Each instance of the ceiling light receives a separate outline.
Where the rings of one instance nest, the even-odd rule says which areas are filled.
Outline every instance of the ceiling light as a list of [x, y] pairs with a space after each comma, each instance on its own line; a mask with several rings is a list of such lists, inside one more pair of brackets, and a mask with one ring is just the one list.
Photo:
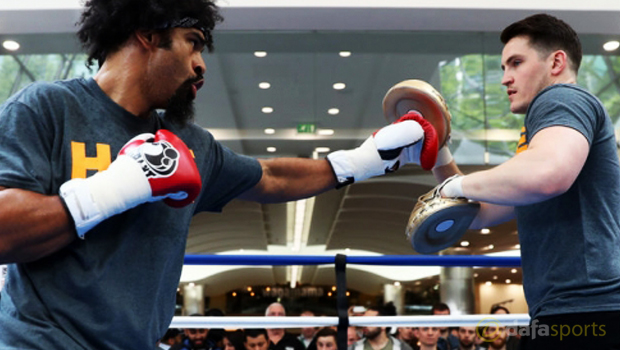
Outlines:
[[332, 129], [319, 129], [317, 132], [318, 135], [327, 136], [329, 136], [334, 135], [335, 131]]
[[486, 228], [484, 228], [480, 230], [480, 233], [483, 234], [490, 234], [491, 230], [490, 232], [490, 229]]
[[20, 48], [20, 44], [18, 42], [11, 40], [7, 40], [3, 42], [3, 47], [7, 50], [11, 51], [15, 51], [19, 49]]
[[325, 153], [330, 152], [330, 148], [328, 147], [316, 147], [315, 150], [317, 153]]
[[476, 278], [480, 275], [477, 273], [476, 273], [474, 274], [474, 278]]
[[264, 131], [264, 133], [270, 135], [275, 133], [275, 129], [271, 128], [266, 128]]
[[347, 253], [351, 252], [350, 251], [350, 248], [346, 248], [345, 251]]
[[277, 148], [276, 150], [276, 147], [267, 147], [267, 152], [272, 153], [276, 152]]
[[271, 87], [270, 83], [266, 82], [260, 82], [262, 83], [258, 83], [260, 84], [258, 85], [260, 89], [269, 89]]
[[471, 244], [467, 241], [463, 241], [459, 244], [463, 247], [467, 247]]
[[511, 282], [511, 280], [510, 279], [506, 279], [505, 283], [506, 282], [508, 284], [512, 283]]
[[345, 57], [349, 57], [351, 56], [351, 52], [349, 51], [340, 51], [339, 53], [340, 57], [347, 58]]
[[394, 286], [398, 287], [402, 284], [398, 281], [396, 281], [395, 283], [394, 281]]
[[332, 286], [332, 291], [336, 291], [336, 286]]
[[[331, 108], [329, 109], [328, 110], [328, 114], [332, 115], [336, 115], [340, 112], [338, 108]], [[336, 88], [335, 85], [334, 88]]]
[[250, 294], [251, 297], [254, 297], [255, 295], [254, 291], [253, 293], [252, 291]]
[[264, 107], [260, 110], [264, 113], [267, 114], [273, 113], [272, 112], [275, 110], [271, 107]]
[[254, 54], [256, 57], [261, 58], [265, 57], [267, 56], [267, 52], [265, 51], [255, 51]]
[[342, 90], [346, 88], [346, 84], [342, 83], [335, 83], [333, 86], [334, 89], [337, 90]]
[[495, 274], [493, 277], [493, 280], [497, 280], [498, 278], [497, 274], [496, 276]]
[[247, 291], [251, 292], [252, 291], [252, 287], [250, 286], [248, 286], [247, 289]]
[[346, 293], [347, 298], [349, 295], [350, 297], [350, 293], [348, 290]]
[[515, 274], [513, 273], [517, 273], [517, 269], [513, 269], [512, 268], [511, 273]]
[[234, 291], [232, 294], [233, 297], [236, 297], [237, 295], [236, 291], [235, 293]]
[[293, 290], [296, 286], [299, 272], [299, 266], [294, 265], [292, 266], [291, 267], [291, 275], [290, 286]]
[[493, 244], [489, 245], [487, 247], [488, 250], [491, 250], [495, 248]]
[[195, 285], [195, 283], [189, 283], [189, 287], [194, 287]]
[[515, 249], [521, 249], [521, 248], [520, 244], [516, 244], [515, 247]]
[[613, 51], [619, 48], [620, 46], [620, 42], [613, 40], [615, 41], [610, 41], [606, 42], [603, 46], [604, 50], [608, 51]]
[[492, 284], [492, 282], [491, 281], [487, 281], [485, 284], [488, 286], [491, 286]]

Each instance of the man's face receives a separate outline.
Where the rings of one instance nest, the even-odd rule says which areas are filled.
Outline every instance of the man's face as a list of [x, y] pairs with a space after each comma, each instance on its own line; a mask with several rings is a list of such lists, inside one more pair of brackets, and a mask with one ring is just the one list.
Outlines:
[[196, 97], [197, 92], [203, 84], [203, 76], [206, 69], [202, 54], [205, 39], [202, 32], [193, 28], [173, 28], [170, 33], [170, 46], [162, 46], [157, 48], [149, 60], [148, 75], [145, 79], [153, 100], [154, 107], [165, 109], [165, 118], [175, 123], [183, 124], [192, 119], [194, 112], [193, 101]]
[[208, 329], [185, 329], [184, 332], [192, 344], [193, 348], [196, 349], [206, 349], [206, 340], [208, 332]]
[[350, 346], [356, 342], [360, 339], [358, 335], [356, 327], [349, 327], [347, 330], [347, 345]]
[[[450, 310], [434, 310], [433, 313], [433, 315], [450, 315]], [[441, 332], [443, 332], [447, 330], [447, 327], [442, 327], [438, 328]]]
[[260, 334], [256, 337], [252, 337], [248, 336], [246, 337], [246, 341], [244, 344], [246, 350], [267, 350], [269, 346], [269, 343], [264, 334]]
[[276, 304], [274, 304], [270, 306], [266, 313], [266, 316], [286, 316], [285, 311], [285, 310], [282, 305]]
[[399, 328], [398, 329], [398, 334], [400, 339], [405, 341], [408, 342], [412, 340], [414, 336], [412, 327], [401, 327]]
[[510, 103], [510, 111], [517, 114], [522, 114], [526, 113], [528, 107], [536, 95], [543, 89], [552, 84], [551, 75], [551, 70], [553, 62], [553, 55], [548, 55], [542, 58], [540, 53], [530, 46], [528, 37], [524, 36], [518, 36], [510, 40], [503, 48], [501, 61], [504, 72], [501, 84], [507, 87], [507, 92]]
[[475, 327], [459, 327], [458, 334], [459, 341], [461, 346], [464, 347], [471, 347], [474, 343], [476, 335], [476, 331]]
[[[310, 339], [314, 337], [314, 333], [315, 334], [317, 329], [314, 327], [303, 327], [305, 328], [301, 328], [301, 333], [306, 339]], [[305, 317], [312, 317], [315, 315], [311, 312], [304, 312], [300, 314], [300, 316]]]
[[[385, 331], [385, 327], [363, 327], [362, 330], [364, 337], [371, 340], [377, 338], [381, 333]], [[377, 316], [379, 315], [378, 311], [372, 310], [367, 310], [364, 314], [364, 316]]]
[[491, 326], [486, 329], [485, 338], [486, 341], [490, 341], [489, 344], [489, 349], [498, 349], [502, 348], [505, 344], [507, 340], [507, 333], [505, 327], [495, 327]]
[[223, 338], [224, 350], [235, 350], [235, 348], [232, 342], [226, 337]]
[[331, 336], [326, 336], [324, 337], [318, 337], [316, 344], [317, 346], [317, 350], [335, 350], [337, 349], [335, 337]]
[[439, 328], [435, 327], [420, 327], [419, 330], [419, 339], [420, 343], [426, 346], [435, 346], [437, 343], [440, 336]]

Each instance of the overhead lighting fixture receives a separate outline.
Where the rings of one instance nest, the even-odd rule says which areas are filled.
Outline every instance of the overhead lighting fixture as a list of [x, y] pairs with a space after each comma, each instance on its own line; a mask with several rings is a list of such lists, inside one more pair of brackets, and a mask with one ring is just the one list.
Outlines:
[[342, 90], [346, 88], [346, 84], [344, 83], [336, 83], [332, 85], [335, 90]]
[[317, 153], [325, 153], [330, 152], [330, 148], [328, 147], [316, 147], [315, 150]]
[[260, 110], [264, 113], [267, 114], [273, 113], [274, 109], [271, 107], [264, 107]]
[[267, 56], [267, 52], [265, 51], [255, 51], [254, 54], [256, 57], [261, 58], [265, 57]]
[[521, 249], [521, 248], [520, 244], [516, 244], [515, 247], [515, 249]]
[[339, 53], [340, 57], [347, 58], [345, 57], [349, 57], [351, 56], [351, 52], [349, 51], [340, 51]]
[[513, 273], [517, 273], [517, 269], [513, 269], [512, 268], [511, 273], [515, 274]]
[[276, 147], [267, 147], [267, 152], [272, 153], [276, 152], [277, 148], [276, 150]]
[[471, 243], [467, 241], [463, 241], [459, 244], [463, 247], [468, 247], [470, 244]]
[[498, 278], [497, 274], [496, 276], [495, 274], [493, 277], [493, 280], [497, 280]]
[[252, 287], [250, 286], [248, 286], [247, 289], [248, 292], [251, 292], [252, 291]]
[[20, 48], [20, 44], [18, 42], [11, 40], [5, 40], [2, 45], [5, 49], [11, 51], [15, 51], [19, 49]]
[[292, 266], [291, 267], [291, 275], [290, 286], [293, 290], [296, 286], [299, 272], [299, 266], [294, 265]]
[[492, 284], [492, 282], [491, 281], [487, 281], [485, 284], [488, 286], [491, 286]]
[[337, 108], [332, 108], [328, 109], [328, 114], [332, 115], [336, 115], [339, 114], [340, 110]]
[[232, 294], [233, 297], [236, 297], [237, 295], [236, 291], [235, 293], [234, 291]]
[[269, 89], [271, 86], [271, 84], [267, 82], [260, 82], [262, 83], [258, 83], [260, 84], [258, 85], [260, 89]]
[[505, 283], [506, 282], [508, 284], [512, 283], [511, 282], [511, 280], [510, 279], [506, 279]]
[[350, 248], [346, 248], [345, 251], [347, 253], [351, 252], [350, 251]]
[[603, 46], [604, 50], [609, 52], [618, 49], [620, 46], [620, 42], [615, 40], [611, 41], [606, 42]]
[[346, 293], [347, 298], [349, 295], [350, 297], [350, 293], [348, 290]]
[[476, 278], [480, 275], [477, 273], [476, 273], [474, 274], [474, 278]]
[[394, 284], [394, 286], [398, 287], [402, 285], [401, 284], [399, 281], [395, 281]]
[[490, 232], [490, 229], [486, 228], [482, 228], [480, 231], [481, 234], [490, 234], [491, 230]]
[[275, 134], [275, 129], [271, 128], [266, 128], [264, 131], [264, 133], [270, 135]]
[[493, 250], [495, 248], [493, 244], [491, 244], [486, 247], [488, 250]]
[[325, 136], [329, 136], [334, 135], [335, 131], [332, 129], [319, 129], [317, 132], [318, 135]]

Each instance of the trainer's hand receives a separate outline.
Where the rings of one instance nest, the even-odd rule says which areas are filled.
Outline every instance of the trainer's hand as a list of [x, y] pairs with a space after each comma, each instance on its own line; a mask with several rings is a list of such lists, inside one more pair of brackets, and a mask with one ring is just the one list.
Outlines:
[[121, 150], [115, 161], [105, 170], [85, 179], [73, 179], [66, 182], [60, 187], [60, 195], [74, 220], [79, 238], [83, 238], [84, 234], [103, 220], [144, 203], [165, 199], [165, 203], [173, 207], [182, 207], [194, 201], [199, 194], [202, 186], [200, 175], [190, 151], [182, 140], [167, 130], [160, 130], [155, 134], [142, 134], [129, 141]]
[[420, 164], [426, 170], [431, 170], [437, 158], [438, 146], [437, 134], [432, 125], [417, 112], [411, 111], [390, 125], [378, 130], [372, 135], [359, 147], [355, 149], [338, 151], [330, 153], [327, 157], [333, 169], [340, 187], [375, 176], [382, 175], [396, 170], [401, 166], [410, 163]]

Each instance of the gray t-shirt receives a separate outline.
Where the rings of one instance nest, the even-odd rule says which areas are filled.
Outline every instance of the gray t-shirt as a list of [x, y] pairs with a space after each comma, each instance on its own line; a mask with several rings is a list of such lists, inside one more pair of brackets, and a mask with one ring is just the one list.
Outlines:
[[551, 126], [564, 126], [575, 129], [587, 138], [590, 148], [586, 161], [576, 180], [566, 193], [542, 202], [515, 208], [516, 212], [521, 248], [525, 294], [531, 317], [557, 314], [620, 310], [620, 197], [620, 169], [613, 126], [601, 102], [594, 96], [576, 85], [559, 84], [547, 88], [540, 92], [530, 105], [525, 119], [524, 138], [519, 150], [526, 149], [530, 141], [538, 131]]
[[58, 252], [34, 262], [9, 265], [7, 282], [0, 298], [0, 349], [153, 349], [157, 340], [165, 333], [174, 314], [176, 291], [183, 263], [188, 228], [193, 215], [200, 211], [220, 211], [225, 204], [257, 183], [262, 175], [261, 167], [255, 159], [235, 154], [214, 140], [210, 133], [196, 125], [180, 128], [167, 122], [155, 112], [149, 120], [139, 119], [116, 104], [102, 91], [94, 80], [75, 79], [56, 83], [35, 83], [10, 98], [0, 109], [0, 186], [24, 189], [44, 194], [56, 195], [61, 184], [72, 178], [89, 176], [106, 168], [126, 142], [136, 135], [167, 128], [181, 138], [193, 152], [203, 183], [202, 192], [195, 203], [180, 209], [171, 208], [161, 201], [144, 204], [104, 221], [87, 233], [85, 240], [76, 240]]

